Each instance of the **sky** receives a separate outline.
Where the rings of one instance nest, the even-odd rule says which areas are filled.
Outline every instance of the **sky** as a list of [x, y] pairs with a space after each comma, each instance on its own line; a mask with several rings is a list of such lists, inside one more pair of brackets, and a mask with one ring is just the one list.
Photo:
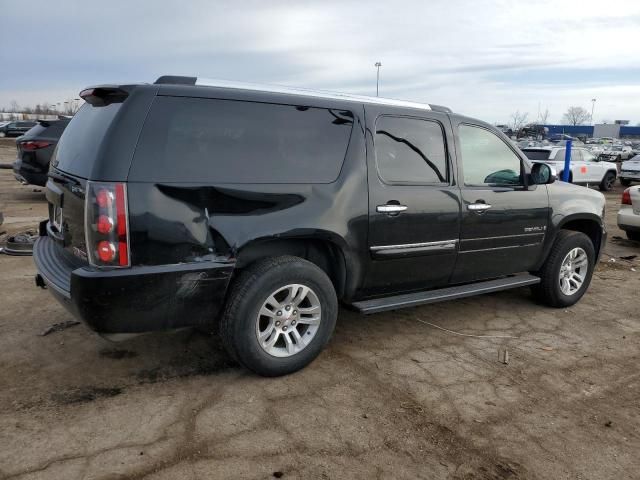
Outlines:
[[0, 0], [0, 108], [16, 100], [20, 105], [51, 104], [74, 98], [83, 87], [103, 83], [150, 82], [164, 74], [182, 75], [313, 88], [375, 96], [376, 82], [375, 62], [380, 62], [380, 96], [445, 105], [458, 112], [494, 123], [507, 123], [514, 111], [527, 112], [529, 121], [537, 121], [539, 111], [549, 110], [549, 122], [560, 122], [568, 106], [582, 106], [590, 112], [595, 98], [594, 121], [625, 119], [640, 123], [640, 0], [522, 0], [302, 1], [156, 0], [152, 1], [34, 0], [27, 2]]

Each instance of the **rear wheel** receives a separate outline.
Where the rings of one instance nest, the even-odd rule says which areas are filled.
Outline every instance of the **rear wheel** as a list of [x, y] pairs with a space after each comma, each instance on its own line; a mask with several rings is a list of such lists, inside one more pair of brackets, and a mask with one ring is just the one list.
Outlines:
[[220, 325], [220, 332], [224, 345], [231, 355], [247, 368], [263, 376], [276, 376], [289, 374], [303, 368], [317, 357], [330, 338], [335, 326], [338, 308], [336, 293], [330, 280], [324, 272], [313, 263], [297, 257], [283, 256], [261, 261], [251, 266], [239, 276], [232, 289]]
[[615, 183], [616, 178], [616, 174], [610, 171], [605, 174], [605, 175], [601, 182], [599, 187], [601, 191], [610, 191], [613, 187]]
[[533, 287], [533, 291], [538, 300], [550, 306], [560, 308], [573, 305], [583, 296], [589, 286], [595, 265], [595, 251], [592, 242], [584, 233], [565, 230], [561, 230], [558, 235], [549, 255], [539, 274], [541, 283]]
[[636, 241], [640, 241], [640, 232], [636, 231], [626, 231], [627, 238], [630, 240]]
[[621, 185], [627, 187], [631, 185], [631, 181], [627, 179], [622, 179], [621, 177], [620, 181]]

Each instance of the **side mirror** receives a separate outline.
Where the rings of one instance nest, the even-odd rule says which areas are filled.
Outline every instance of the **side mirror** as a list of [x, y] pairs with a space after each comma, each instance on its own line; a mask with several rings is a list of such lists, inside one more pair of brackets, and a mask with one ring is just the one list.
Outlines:
[[554, 168], [544, 163], [535, 163], [531, 170], [531, 175], [532, 183], [539, 185], [550, 184], [555, 182], [557, 178], [557, 173]]

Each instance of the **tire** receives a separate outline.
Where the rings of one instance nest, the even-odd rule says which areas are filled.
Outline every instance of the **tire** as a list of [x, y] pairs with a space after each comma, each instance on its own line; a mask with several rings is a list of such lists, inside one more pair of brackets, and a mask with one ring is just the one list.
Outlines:
[[6, 135], [6, 133], [2, 131], [0, 131], [0, 138], [4, 138]]
[[620, 181], [621, 185], [627, 187], [629, 187], [631, 184], [631, 180], [621, 178]]
[[[303, 368], [316, 358], [330, 339], [336, 323], [338, 308], [337, 296], [331, 281], [322, 269], [301, 257], [283, 256], [262, 260], [250, 266], [242, 272], [232, 286], [220, 323], [220, 335], [224, 346], [231, 356], [246, 368], [260, 375], [270, 377], [290, 374]], [[259, 333], [274, 332], [264, 339], [267, 344], [277, 337], [276, 341], [269, 347], [263, 345], [258, 338]], [[305, 309], [314, 309], [320, 313], [301, 313]], [[317, 324], [311, 325], [312, 318], [317, 315], [319, 319]], [[308, 288], [310, 293], [304, 293], [304, 289], [295, 290], [301, 286]], [[306, 296], [296, 303], [301, 291]], [[306, 335], [311, 335], [311, 339], [305, 345]], [[268, 310], [270, 315], [258, 315]], [[274, 302], [283, 306], [274, 308]], [[288, 300], [293, 295], [293, 302]], [[294, 337], [294, 330], [299, 333]]]
[[[595, 251], [592, 242], [584, 233], [561, 229], [542, 268], [537, 274], [541, 277], [541, 282], [532, 288], [535, 297], [541, 302], [551, 307], [562, 308], [570, 306], [579, 301], [589, 287], [595, 265]], [[584, 273], [584, 280], [577, 290], [568, 294], [563, 291], [561, 285], [561, 268], [569, 253], [580, 248], [586, 256], [587, 261], [586, 270], [579, 273]]]
[[640, 241], [640, 232], [636, 231], [626, 231], [626, 235], [629, 240], [638, 241]]
[[610, 171], [606, 173], [601, 182], [599, 188], [602, 191], [610, 191], [613, 187], [615, 183], [616, 178], [616, 174]]

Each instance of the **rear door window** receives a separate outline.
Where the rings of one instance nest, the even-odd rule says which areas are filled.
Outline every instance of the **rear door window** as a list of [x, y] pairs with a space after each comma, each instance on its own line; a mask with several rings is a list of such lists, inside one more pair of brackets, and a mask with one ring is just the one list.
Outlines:
[[129, 179], [133, 181], [239, 183], [330, 183], [337, 179], [343, 163], [351, 133], [353, 121], [352, 113], [344, 110], [226, 100], [177, 97], [158, 97], [154, 102], [140, 137]]
[[549, 159], [550, 151], [548, 150], [538, 150], [524, 149], [522, 150], [526, 157], [531, 160], [547, 160]]
[[378, 172], [380, 177], [384, 182], [392, 184], [449, 184], [447, 154], [442, 126], [438, 122], [413, 118], [384, 116], [379, 118], [376, 123], [375, 149]]

